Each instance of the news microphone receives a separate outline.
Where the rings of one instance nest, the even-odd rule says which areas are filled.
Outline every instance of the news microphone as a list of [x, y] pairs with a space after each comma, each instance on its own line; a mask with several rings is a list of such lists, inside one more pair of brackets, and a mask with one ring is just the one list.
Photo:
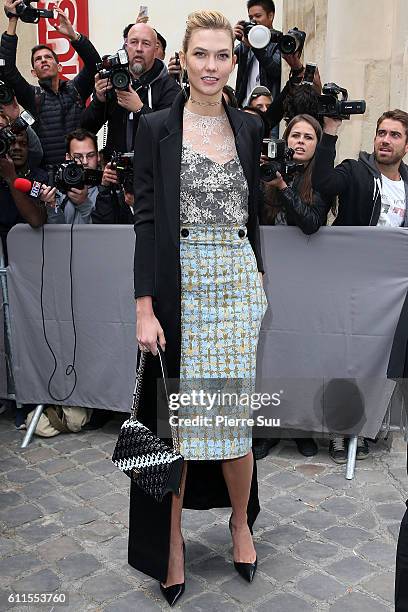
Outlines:
[[16, 178], [14, 182], [14, 188], [19, 191], [23, 193], [27, 194], [31, 197], [35, 198], [39, 198], [41, 190], [42, 183], [37, 181], [32, 182], [25, 178]]

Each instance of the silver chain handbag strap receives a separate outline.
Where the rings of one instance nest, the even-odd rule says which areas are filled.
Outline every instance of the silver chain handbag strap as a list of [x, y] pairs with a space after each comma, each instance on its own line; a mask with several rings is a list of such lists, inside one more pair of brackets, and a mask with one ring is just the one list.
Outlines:
[[[143, 376], [145, 368], [147, 356], [147, 352], [141, 350], [140, 355], [139, 365], [136, 371], [136, 377], [132, 403], [130, 421], [136, 421], [139, 407], [141, 392], [142, 390]], [[158, 349], [158, 353], [162, 374], [163, 383], [169, 412], [169, 417], [173, 415], [170, 409], [170, 405], [165, 372], [160, 349]], [[180, 444], [178, 426], [170, 425], [174, 451], [180, 454]]]

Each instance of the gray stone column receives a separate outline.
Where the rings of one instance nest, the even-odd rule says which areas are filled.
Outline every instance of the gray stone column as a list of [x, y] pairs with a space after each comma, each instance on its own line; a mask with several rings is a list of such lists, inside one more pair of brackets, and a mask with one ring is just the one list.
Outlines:
[[364, 98], [367, 102], [367, 111], [364, 116], [354, 117], [342, 127], [338, 149], [338, 159], [356, 156], [360, 149], [371, 150], [377, 120], [383, 111], [397, 107], [406, 110], [408, 106], [408, 84], [407, 79], [408, 57], [408, 3], [403, 0], [361, 0], [357, 3], [353, 0], [304, 0], [300, 2], [289, 0], [285, 3], [284, 28], [297, 26], [305, 30], [308, 35], [304, 53], [305, 61], [313, 61], [318, 63], [323, 83], [333, 81], [349, 89], [349, 97], [356, 99]]

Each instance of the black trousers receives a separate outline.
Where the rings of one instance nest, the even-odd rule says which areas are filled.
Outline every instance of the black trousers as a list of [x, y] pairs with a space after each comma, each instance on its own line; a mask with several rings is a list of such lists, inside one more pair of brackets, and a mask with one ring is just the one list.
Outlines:
[[[402, 520], [399, 535], [397, 549], [396, 564], [395, 587], [395, 612], [408, 612], [408, 510], [407, 508]], [[408, 500], [406, 503], [408, 509]]]

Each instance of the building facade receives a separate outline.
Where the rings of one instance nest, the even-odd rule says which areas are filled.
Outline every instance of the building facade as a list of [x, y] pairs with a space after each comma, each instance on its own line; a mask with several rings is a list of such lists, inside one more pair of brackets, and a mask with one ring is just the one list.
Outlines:
[[[354, 117], [342, 127], [338, 158], [355, 157], [360, 149], [371, 150], [376, 120], [384, 110], [397, 107], [406, 110], [408, 106], [408, 2], [401, 0], [316, 0], [276, 0], [275, 27], [285, 30], [294, 25], [308, 32], [304, 54], [305, 61], [317, 62], [323, 83], [333, 81], [349, 90], [350, 98], [358, 99], [363, 98], [368, 102], [366, 115]], [[61, 7], [68, 11], [78, 30], [85, 30], [101, 54], [115, 52], [122, 43], [122, 32], [124, 27], [135, 20], [140, 5], [129, 0], [119, 0], [115, 4], [110, 0], [62, 0]], [[149, 0], [148, 5], [150, 23], [168, 40], [167, 58], [180, 48], [187, 15], [194, 10], [202, 8], [214, 8], [224, 13], [233, 23], [246, 17], [246, 1], [238, 3], [232, 0], [218, 0], [212, 5], [208, 1], [180, 0], [176, 3]], [[24, 75], [32, 81], [29, 50], [39, 41], [53, 44], [63, 61], [65, 75], [69, 78], [77, 67], [77, 58], [71, 51], [67, 42], [56, 33], [48, 21], [42, 19], [39, 25], [19, 23], [18, 65]], [[37, 6], [47, 8], [56, 2], [38, 2]], [[2, 28], [6, 26], [5, 15], [1, 12]], [[284, 70], [283, 79], [288, 75]]]

